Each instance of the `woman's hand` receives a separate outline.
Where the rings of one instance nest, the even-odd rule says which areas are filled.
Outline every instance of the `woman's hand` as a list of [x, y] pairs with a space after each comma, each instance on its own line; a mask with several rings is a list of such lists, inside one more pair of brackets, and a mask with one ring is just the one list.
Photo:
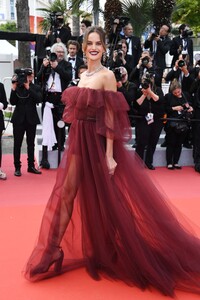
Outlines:
[[106, 154], [106, 161], [109, 173], [109, 175], [114, 175], [115, 170], [117, 166], [117, 164], [113, 157], [111, 156], [107, 156]]

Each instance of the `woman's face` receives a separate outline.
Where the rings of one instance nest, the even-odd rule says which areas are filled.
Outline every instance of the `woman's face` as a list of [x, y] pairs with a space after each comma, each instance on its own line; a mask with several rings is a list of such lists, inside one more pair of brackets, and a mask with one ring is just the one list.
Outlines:
[[86, 46], [85, 54], [87, 58], [87, 59], [94, 60], [100, 60], [102, 56], [103, 52], [107, 51], [106, 50], [103, 45], [100, 39], [99, 33], [93, 32], [88, 35], [88, 38]]
[[180, 88], [176, 88], [178, 89], [175, 89], [172, 93], [174, 96], [180, 98], [182, 95], [182, 90]]

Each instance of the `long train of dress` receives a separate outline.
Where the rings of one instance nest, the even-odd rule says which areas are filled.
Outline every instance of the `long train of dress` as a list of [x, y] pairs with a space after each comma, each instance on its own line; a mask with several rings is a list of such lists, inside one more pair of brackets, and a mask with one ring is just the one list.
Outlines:
[[[122, 94], [117, 92], [97, 90], [86, 88], [70, 87], [63, 94], [63, 101], [66, 105], [63, 118], [67, 123], [72, 122], [65, 152], [58, 169], [56, 182], [44, 213], [37, 244], [32, 253], [26, 265], [25, 276], [30, 282], [58, 275], [52, 267], [45, 273], [31, 275], [32, 271], [48, 254], [49, 248], [60, 244], [64, 252], [64, 258], [61, 273], [84, 266], [94, 279], [98, 279], [102, 276], [116, 280], [121, 280], [132, 286], [137, 286], [142, 289], [154, 287], [160, 290], [163, 294], [173, 296], [175, 288], [186, 291], [200, 293], [200, 241], [184, 223], [166, 197], [152, 181], [141, 161], [133, 151], [128, 151], [123, 143], [131, 137], [131, 132], [127, 114], [128, 106]], [[117, 167], [114, 176], [109, 175], [105, 157], [105, 149], [106, 137], [112, 138], [114, 142], [114, 157], [117, 163]], [[69, 199], [75, 197], [74, 203]]]

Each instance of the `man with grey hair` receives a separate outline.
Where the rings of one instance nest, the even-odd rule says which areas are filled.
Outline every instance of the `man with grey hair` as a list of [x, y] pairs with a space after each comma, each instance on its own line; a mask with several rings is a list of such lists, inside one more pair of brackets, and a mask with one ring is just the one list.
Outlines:
[[[37, 75], [37, 79], [41, 84], [43, 88], [43, 139], [42, 146], [43, 144], [42, 158], [40, 166], [44, 168], [49, 169], [50, 165], [48, 161], [48, 153], [47, 151], [52, 149], [54, 150], [58, 149], [59, 133], [61, 137], [60, 144], [60, 150], [64, 149], [65, 135], [65, 128], [59, 129], [56, 123], [62, 118], [63, 108], [64, 108], [61, 99], [62, 92], [66, 89], [69, 83], [72, 79], [72, 69], [71, 65], [67, 60], [67, 50], [65, 45], [61, 42], [55, 44], [51, 47], [51, 51], [48, 57], [44, 58], [40, 69]], [[49, 122], [54, 124], [50, 130], [49, 126]], [[53, 123], [49, 121], [53, 119]], [[61, 135], [59, 132], [60, 129]]]

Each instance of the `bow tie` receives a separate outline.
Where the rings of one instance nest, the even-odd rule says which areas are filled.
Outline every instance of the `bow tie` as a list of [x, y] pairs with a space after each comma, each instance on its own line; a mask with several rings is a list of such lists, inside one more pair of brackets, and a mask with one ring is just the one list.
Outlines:
[[75, 58], [70, 58], [69, 56], [69, 62], [70, 60], [75, 61]]

